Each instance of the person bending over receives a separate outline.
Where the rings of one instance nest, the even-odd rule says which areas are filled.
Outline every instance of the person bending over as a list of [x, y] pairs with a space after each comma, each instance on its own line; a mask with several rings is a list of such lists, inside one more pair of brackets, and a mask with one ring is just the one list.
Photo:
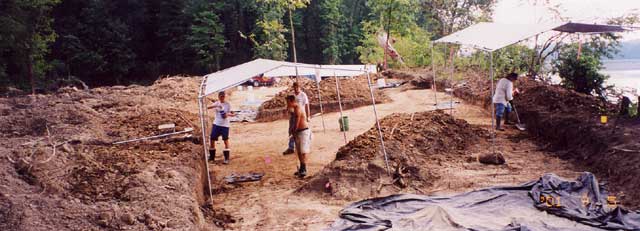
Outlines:
[[509, 73], [506, 78], [502, 78], [498, 81], [494, 95], [492, 101], [495, 107], [496, 125], [496, 130], [503, 131], [505, 130], [501, 126], [502, 117], [504, 118], [505, 124], [509, 124], [509, 114], [511, 110], [510, 102], [513, 100], [513, 96], [514, 92], [513, 82], [518, 80], [518, 74], [514, 73]]

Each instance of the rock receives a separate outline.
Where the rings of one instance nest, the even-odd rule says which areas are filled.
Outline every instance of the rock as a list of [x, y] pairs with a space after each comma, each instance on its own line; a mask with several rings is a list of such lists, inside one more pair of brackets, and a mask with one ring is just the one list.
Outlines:
[[66, 143], [62, 145], [62, 149], [67, 153], [73, 153], [74, 151], [73, 147], [67, 143]]
[[136, 219], [132, 214], [128, 213], [124, 213], [120, 218], [122, 222], [123, 222], [128, 225], [132, 225], [135, 224], [136, 220]]
[[107, 212], [109, 211], [105, 212], [102, 212], [98, 214], [97, 219], [97, 224], [101, 226], [105, 227], [109, 226], [109, 222], [112, 218], [112, 216], [111, 212]]
[[480, 163], [487, 164], [497, 165], [501, 165], [506, 163], [506, 161], [504, 157], [501, 153], [497, 152], [495, 153], [488, 153], [480, 155], [478, 159]]

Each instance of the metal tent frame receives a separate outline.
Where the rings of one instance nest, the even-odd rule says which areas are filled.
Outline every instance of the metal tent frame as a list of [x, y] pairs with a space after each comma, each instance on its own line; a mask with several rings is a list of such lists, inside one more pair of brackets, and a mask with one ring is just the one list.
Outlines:
[[[338, 81], [338, 78], [335, 73], [336, 71], [347, 72], [364, 72], [367, 78], [368, 87], [370, 92], [376, 125], [380, 141], [380, 148], [384, 156], [387, 173], [389, 174], [389, 169], [388, 158], [376, 107], [376, 103], [370, 75], [370, 71], [371, 69], [369, 64], [365, 64], [365, 70], [359, 70], [340, 68], [333, 65], [324, 66], [322, 65], [314, 65], [282, 62], [280, 64], [261, 73], [264, 73], [283, 67], [295, 68], [297, 73], [298, 67], [310, 68], [315, 69], [316, 76], [322, 70], [332, 70], [336, 79], [336, 89], [338, 96], [340, 96], [340, 89]], [[242, 84], [246, 79], [239, 78], [239, 80], [232, 84], [220, 88], [215, 92], [210, 92], [206, 93], [206, 84], [209, 76], [205, 76], [201, 82], [197, 99], [198, 101], [199, 115], [201, 126], [203, 153], [202, 160], [204, 163], [206, 173], [209, 198], [212, 205], [213, 205], [213, 194], [211, 186], [210, 170], [207, 158], [209, 144], [210, 140], [206, 138], [207, 124], [206, 120], [207, 116], [207, 111], [205, 107], [205, 98], [217, 92], [227, 90]], [[341, 99], [339, 97], [340, 111], [341, 119], [343, 114]], [[321, 80], [321, 76], [317, 76], [316, 80], [319, 93], [319, 83]], [[343, 131], [343, 135], [346, 143], [347, 142], [346, 131]], [[323, 128], [324, 126], [324, 118], [322, 118]], [[321, 110], [321, 115], [324, 114]], [[320, 95], [319, 100], [321, 101]]]
[[[436, 73], [433, 62], [434, 53], [433, 52], [435, 43], [443, 43], [446, 55], [446, 44], [452, 44], [469, 46], [478, 50], [484, 51], [489, 57], [489, 78], [491, 79], [490, 90], [491, 96], [494, 96], [495, 87], [493, 61], [493, 52], [528, 39], [548, 31], [556, 31], [564, 33], [582, 33], [587, 34], [608, 33], [621, 32], [638, 29], [634, 27], [626, 27], [615, 25], [607, 25], [567, 22], [542, 25], [531, 25], [499, 24], [495, 23], [481, 22], [439, 39], [431, 42], [431, 51], [433, 78], [433, 84], [436, 85]], [[495, 125], [495, 105], [491, 102], [491, 119], [492, 127], [491, 131], [492, 137], [492, 152], [495, 152], [495, 140], [496, 136]], [[454, 71], [453, 61], [454, 57], [452, 57], [451, 77], [453, 77]], [[437, 109], [437, 92], [434, 92]], [[451, 99], [453, 99], [453, 88], [451, 94]], [[445, 58], [445, 70], [446, 68], [446, 56]], [[453, 110], [453, 100], [451, 106]]]

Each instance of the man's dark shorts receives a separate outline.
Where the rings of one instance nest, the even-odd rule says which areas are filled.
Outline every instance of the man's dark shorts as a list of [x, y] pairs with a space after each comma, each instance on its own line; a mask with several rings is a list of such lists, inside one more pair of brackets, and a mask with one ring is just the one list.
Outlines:
[[222, 136], [222, 140], [228, 140], [229, 138], [229, 127], [225, 127], [221, 126], [213, 125], [212, 131], [211, 132], [210, 139], [213, 140], [217, 141], [220, 136]]

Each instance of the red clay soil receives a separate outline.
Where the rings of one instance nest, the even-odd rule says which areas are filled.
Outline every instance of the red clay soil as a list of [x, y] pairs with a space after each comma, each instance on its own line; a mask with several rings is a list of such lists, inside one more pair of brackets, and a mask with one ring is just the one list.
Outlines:
[[444, 163], [474, 161], [470, 148], [473, 144], [483, 143], [488, 134], [483, 129], [469, 124], [463, 120], [457, 119], [441, 111], [431, 111], [412, 114], [393, 114], [383, 118], [380, 122], [382, 128], [391, 170], [391, 175], [387, 175], [384, 157], [380, 150], [380, 143], [377, 130], [375, 126], [368, 131], [360, 135], [338, 150], [335, 160], [328, 165], [300, 188], [298, 192], [315, 194], [350, 200], [360, 199], [402, 192], [424, 193], [439, 177], [434, 170]]
[[[596, 97], [579, 93], [557, 86], [553, 86], [530, 80], [521, 78], [514, 84], [522, 93], [514, 98], [514, 104], [519, 113], [521, 121], [527, 125], [527, 131], [535, 138], [561, 158], [569, 160], [596, 174], [607, 181], [611, 185], [610, 190], [619, 192], [621, 203], [633, 208], [640, 208], [640, 172], [640, 127], [639, 123], [628, 119], [616, 119], [614, 105], [602, 101]], [[482, 75], [469, 75], [455, 86], [454, 95], [466, 101], [489, 109], [491, 104], [490, 89], [490, 81], [485, 79]], [[609, 115], [609, 124], [600, 124], [600, 115]], [[513, 122], [516, 116], [511, 112]]]
[[222, 225], [233, 220], [222, 211], [213, 211], [205, 206], [204, 181], [202, 162], [199, 155], [201, 148], [197, 139], [187, 137], [116, 145], [111, 142], [158, 134], [156, 126], [169, 122], [175, 123], [178, 131], [192, 126], [198, 117], [185, 108], [196, 108], [195, 99], [200, 78], [167, 78], [149, 87], [136, 86], [99, 88], [87, 91], [80, 91], [68, 88], [51, 95], [26, 96], [0, 99], [0, 205], [0, 230], [147, 230], [170, 229], [186, 230], [211, 229], [215, 223]]
[[[340, 95], [343, 109], [349, 109], [369, 105], [372, 103], [368, 82], [366, 76], [359, 76], [354, 78], [340, 78]], [[265, 102], [259, 107], [256, 120], [261, 122], [272, 121], [280, 119], [288, 118], [285, 97], [293, 93], [293, 88], [289, 88], [279, 93], [273, 98]], [[335, 78], [329, 78], [320, 82], [320, 92], [322, 99], [324, 113], [339, 111], [338, 96], [336, 90], [336, 85]], [[320, 107], [316, 82], [307, 79], [301, 78], [302, 91], [306, 93], [309, 98], [311, 114], [315, 114], [320, 112]], [[380, 90], [374, 88], [374, 95], [376, 103], [382, 103], [391, 101], [391, 99]], [[373, 83], [377, 76], [371, 76]]]

